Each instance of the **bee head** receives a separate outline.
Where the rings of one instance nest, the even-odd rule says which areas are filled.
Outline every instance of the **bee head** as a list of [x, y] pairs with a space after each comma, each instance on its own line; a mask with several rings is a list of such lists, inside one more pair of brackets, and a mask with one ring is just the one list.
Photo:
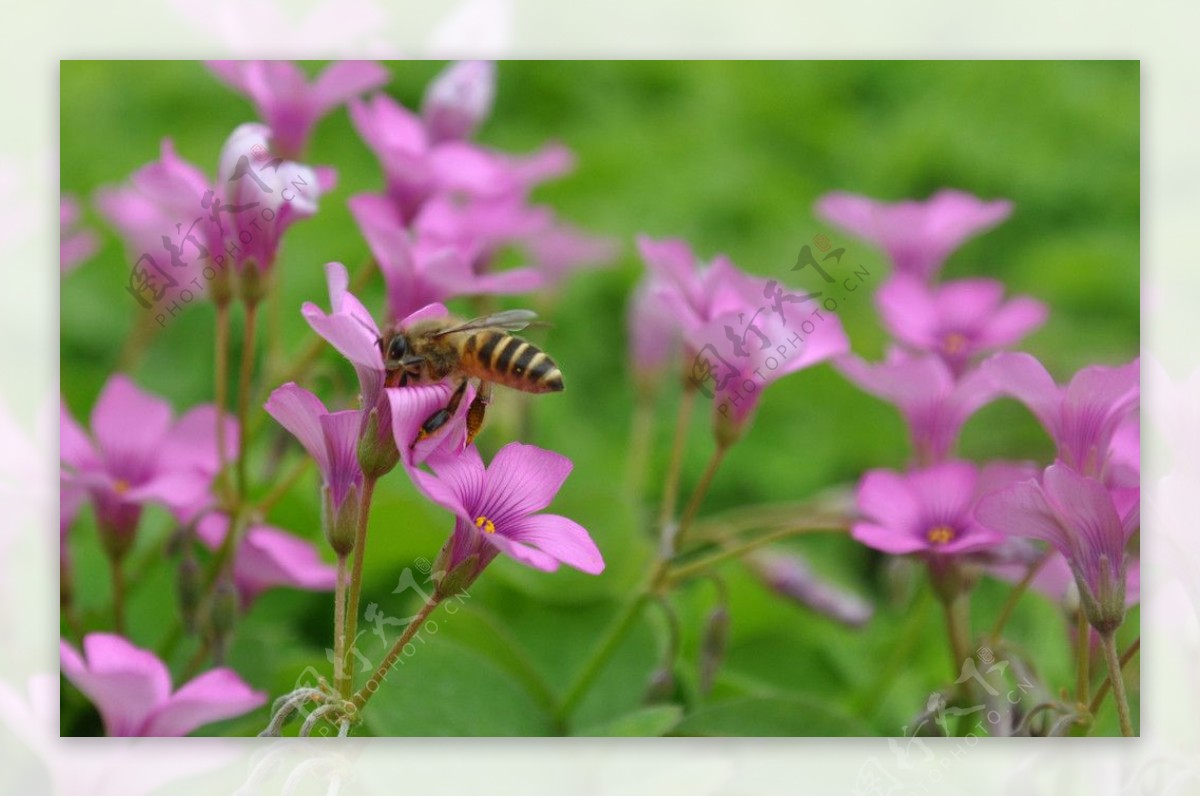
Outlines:
[[386, 369], [390, 371], [397, 370], [403, 367], [404, 361], [407, 357], [409, 348], [407, 338], [403, 333], [395, 333], [387, 343], [384, 354]]

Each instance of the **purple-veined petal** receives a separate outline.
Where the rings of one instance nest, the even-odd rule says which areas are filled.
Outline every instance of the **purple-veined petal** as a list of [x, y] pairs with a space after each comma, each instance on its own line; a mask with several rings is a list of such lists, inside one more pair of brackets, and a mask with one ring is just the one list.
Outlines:
[[539, 514], [515, 520], [496, 532], [518, 542], [532, 545], [561, 562], [589, 574], [598, 574], [604, 570], [605, 565], [602, 555], [586, 530], [579, 524], [565, 517], [551, 514]]
[[263, 408], [286, 429], [292, 433], [315, 461], [323, 474], [327, 474], [330, 469], [329, 457], [320, 421], [321, 417], [328, 414], [326, 407], [315, 395], [291, 381], [273, 391]]
[[506, 537], [498, 533], [493, 534], [481, 534], [484, 540], [508, 556], [528, 566], [547, 572], [557, 571], [560, 562], [551, 555], [531, 546]]
[[530, 515], [548, 507], [573, 468], [571, 460], [560, 454], [530, 445], [511, 443], [498, 451], [488, 468], [485, 486], [478, 510], [480, 514], [492, 519], [498, 528], [506, 521]]
[[1061, 392], [1050, 375], [1038, 360], [1026, 353], [1002, 353], [993, 356], [984, 362], [981, 367], [993, 381], [999, 391], [1018, 399], [1028, 407], [1052, 436], [1058, 437], [1059, 425], [1059, 407]]

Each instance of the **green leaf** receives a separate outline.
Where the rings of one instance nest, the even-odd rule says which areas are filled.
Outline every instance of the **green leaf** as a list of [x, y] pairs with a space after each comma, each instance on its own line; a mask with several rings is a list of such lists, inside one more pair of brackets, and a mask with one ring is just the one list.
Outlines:
[[677, 705], [659, 705], [640, 709], [617, 719], [591, 726], [574, 734], [580, 736], [625, 737], [651, 737], [665, 735], [677, 725], [683, 714], [683, 708]]
[[779, 696], [738, 699], [702, 708], [684, 719], [672, 732], [676, 735], [707, 736], [872, 736], [871, 728], [835, 707], [807, 697]]
[[518, 681], [487, 658], [442, 638], [435, 638], [417, 646], [412, 655], [402, 658], [365, 708], [364, 718], [372, 733], [379, 736], [489, 736], [550, 735], [554, 729], [550, 717]]

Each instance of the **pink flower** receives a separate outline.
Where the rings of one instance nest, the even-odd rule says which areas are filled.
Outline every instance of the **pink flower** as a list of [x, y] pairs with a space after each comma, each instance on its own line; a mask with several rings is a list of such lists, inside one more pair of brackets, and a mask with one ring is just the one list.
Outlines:
[[338, 553], [346, 553], [353, 543], [358, 515], [358, 504], [364, 478], [357, 456], [361, 414], [357, 409], [330, 413], [318, 397], [290, 381], [273, 391], [264, 407], [277, 422], [294, 435], [316, 463], [322, 478], [323, 527], [330, 543]]
[[326, 263], [327, 284], [330, 297], [331, 313], [326, 313], [313, 303], [305, 302], [300, 311], [314, 331], [331, 345], [352, 364], [359, 379], [361, 406], [374, 407], [381, 397], [386, 374], [385, 365], [380, 347], [381, 333], [378, 325], [369, 311], [348, 289], [349, 277], [345, 266], [338, 262]]
[[[1064, 603], [1076, 583], [1074, 574], [1068, 561], [1062, 554], [1055, 551], [1039, 569], [1030, 583], [1030, 587], [1056, 603]], [[1127, 608], [1136, 605], [1140, 599], [1140, 561], [1131, 557], [1127, 566], [1125, 601]], [[994, 565], [988, 567], [988, 573], [1011, 583], [1019, 583], [1026, 575], [1029, 565], [1023, 563]]]
[[997, 395], [998, 390], [988, 376], [977, 369], [956, 379], [944, 361], [933, 355], [915, 356], [892, 350], [885, 362], [871, 365], [852, 353], [836, 360], [836, 367], [843, 375], [864, 391], [895, 405], [907, 423], [916, 463], [928, 465], [941, 461], [953, 454], [961, 428], [968, 418]]
[[710, 323], [719, 316], [744, 312], [753, 301], [751, 278], [737, 269], [727, 257], [718, 254], [707, 266], [700, 264], [690, 246], [681, 239], [654, 240], [646, 236], [637, 236], [637, 246], [650, 275], [651, 291], [659, 295], [663, 307], [667, 308], [692, 352], [700, 351], [706, 341], [700, 340]]
[[[699, 343], [697, 361], [708, 363], [709, 371], [715, 371], [714, 418], [718, 439], [731, 442], [739, 436], [757, 407], [764, 390], [780, 378], [847, 353], [849, 342], [837, 315], [819, 310], [800, 294], [792, 294], [772, 280], [750, 279], [747, 284], [756, 288], [752, 293], [757, 299], [717, 315], [708, 323], [695, 341]], [[773, 308], [769, 297], [777, 290], [785, 299]]]
[[852, 537], [867, 545], [890, 554], [958, 555], [978, 552], [1000, 544], [1005, 538], [999, 531], [975, 519], [974, 510], [978, 498], [1030, 473], [1029, 469], [1000, 463], [992, 463], [981, 469], [966, 461], [950, 461], [904, 473], [881, 469], [869, 471], [860, 482], [857, 493], [857, 505], [862, 517], [852, 528]]
[[463, 249], [448, 241], [438, 242], [431, 236], [414, 237], [401, 225], [385, 198], [371, 195], [361, 195], [350, 199], [350, 207], [371, 250], [378, 263], [387, 285], [390, 318], [402, 319], [427, 305], [467, 295], [520, 293], [538, 287], [542, 281], [537, 272], [525, 267], [489, 274], [476, 272], [471, 258], [479, 252], [474, 249]]
[[947, 256], [966, 240], [994, 226], [1008, 217], [1013, 205], [1006, 200], [984, 201], [964, 192], [946, 189], [923, 201], [910, 200], [888, 203], [863, 196], [839, 192], [827, 194], [818, 199], [815, 210], [818, 216], [884, 249], [897, 273], [905, 273], [924, 280], [935, 276], [940, 270]]
[[471, 138], [478, 127], [491, 113], [496, 91], [496, 66], [492, 61], [461, 61], [452, 64], [442, 71], [428, 86], [422, 104], [422, 117], [430, 138], [434, 142]]
[[437, 384], [388, 388], [385, 392], [391, 408], [391, 430], [403, 464], [415, 482], [423, 476], [419, 471], [414, 476], [414, 469], [431, 458], [442, 456], [458, 456], [466, 446], [466, 414], [475, 394], [475, 388], [469, 385], [454, 416], [434, 435], [418, 441], [419, 433], [424, 422], [439, 410], [446, 407], [455, 388], [444, 382]]
[[299, 157], [305, 152], [310, 135], [317, 121], [340, 105], [362, 93], [381, 87], [388, 81], [388, 72], [377, 63], [368, 61], [339, 61], [332, 64], [311, 84], [298, 67], [290, 61], [211, 61], [206, 64], [223, 81], [250, 99], [259, 115], [269, 127], [272, 146], [282, 156], [292, 158]]
[[1119, 425], [1138, 407], [1140, 399], [1138, 359], [1119, 367], [1090, 366], [1079, 371], [1065, 387], [1059, 387], [1039, 361], [1026, 353], [1003, 353], [992, 356], [981, 366], [1000, 392], [1012, 396], [1025, 404], [1057, 443], [1059, 460], [1085, 476], [1103, 477], [1106, 473], [1112, 440]]
[[[63, 479], [74, 488], [85, 488], [95, 508], [99, 527], [114, 550], [123, 551], [131, 542], [144, 505], [154, 502], [175, 510], [193, 506], [207, 494], [220, 463], [216, 443], [216, 408], [208, 404], [194, 408], [174, 423], [168, 402], [138, 389], [128, 377], [119, 374], [109, 379], [93, 408], [90, 425], [93, 438], [71, 417], [64, 403], [60, 414]], [[235, 420], [227, 416], [226, 437], [227, 444], [226, 461], [236, 456], [238, 431]]]
[[[211, 204], [218, 197], [208, 177], [197, 167], [178, 157], [170, 139], [163, 139], [160, 159], [137, 169], [126, 186], [99, 189], [95, 199], [96, 208], [121, 234], [130, 252], [136, 255], [135, 266], [143, 269], [161, 284], [163, 293], [154, 297], [156, 302], [165, 296], [173, 298], [185, 287], [195, 289], [195, 282], [204, 287], [203, 270], [210, 262], [223, 267], [225, 260], [223, 236], [220, 224], [211, 217]], [[147, 300], [152, 289], [135, 294]], [[130, 291], [137, 290], [131, 281]]]
[[972, 359], [983, 353], [1011, 346], [1045, 322], [1048, 312], [1045, 304], [1028, 297], [1017, 297], [1003, 303], [1004, 287], [999, 281], [988, 279], [966, 279], [928, 285], [918, 278], [907, 274], [897, 274], [886, 282], [876, 294], [875, 300], [886, 329], [899, 341], [913, 349], [939, 354], [955, 373], [961, 373]]
[[92, 231], [79, 226], [81, 211], [78, 201], [72, 197], [64, 195], [60, 200], [60, 268], [63, 273], [70, 272], [94, 254], [99, 244], [97, 237]]
[[636, 377], [644, 382], [667, 368], [678, 355], [680, 334], [676, 320], [671, 316], [663, 291], [658, 288], [654, 280], [647, 278], [638, 285], [630, 299], [627, 315], [627, 330], [629, 349], [629, 359]]
[[[321, 561], [315, 546], [280, 529], [261, 523], [252, 523], [248, 528], [234, 556], [233, 575], [243, 609], [249, 606], [262, 592], [275, 587], [285, 587], [314, 591], [332, 591], [336, 583], [336, 572], [333, 567]], [[218, 513], [208, 513], [196, 526], [197, 537], [209, 548], [215, 550], [220, 547], [228, 532], [229, 516]]]
[[473, 195], [501, 193], [512, 189], [512, 176], [499, 158], [469, 142], [453, 140], [434, 142], [421, 119], [386, 95], [379, 94], [365, 101], [352, 101], [349, 106], [351, 118], [358, 133], [379, 159], [387, 180], [387, 194], [401, 223], [410, 223], [427, 199], [442, 191], [458, 191]]
[[500, 552], [522, 563], [544, 571], [555, 571], [561, 562], [593, 575], [603, 571], [605, 562], [585, 529], [574, 521], [554, 514], [536, 514], [549, 505], [572, 469], [572, 462], [559, 454], [528, 445], [511, 443], [500, 450], [486, 469], [476, 448], [469, 447], [459, 455], [432, 459], [435, 476], [417, 470], [417, 484], [432, 500], [456, 514], [455, 529], [439, 556], [435, 571], [440, 573], [439, 588], [445, 596], [466, 588]]
[[[463, 194], [472, 197], [492, 197], [513, 194], [525, 195], [535, 184], [565, 173], [573, 166], [573, 157], [566, 148], [551, 144], [527, 156], [515, 156], [492, 151], [462, 138], [448, 135], [451, 131], [445, 124], [446, 101], [442, 87], [435, 84], [427, 101], [427, 120], [423, 119], [385, 95], [376, 95], [366, 101], [352, 101], [349, 106], [352, 121], [358, 133], [377, 156], [385, 174], [387, 185], [386, 193], [400, 224], [411, 223], [429, 198], [446, 193]], [[481, 106], [477, 96], [461, 105], [455, 114], [476, 114]]]
[[1079, 474], [1064, 464], [1056, 463], [1045, 470], [1040, 483], [1033, 479], [1014, 484], [982, 499], [975, 514], [980, 522], [1003, 533], [1042, 540], [1051, 544], [1067, 559], [1075, 576], [1084, 610], [1093, 626], [1102, 633], [1116, 628], [1124, 618], [1127, 565], [1126, 545], [1140, 523], [1138, 506], [1131, 507], [1123, 516], [1119, 515], [1109, 491], [1099, 481]]
[[83, 656], [65, 641], [60, 644], [61, 667], [65, 676], [97, 706], [109, 736], [185, 736], [203, 725], [241, 715], [266, 703], [266, 693], [253, 690], [233, 671], [227, 668], [214, 669], [195, 678], [172, 693], [170, 674], [166, 666], [150, 651], [135, 647], [119, 635], [92, 632], [83, 639]]
[[269, 272], [274, 265], [283, 234], [293, 222], [316, 214], [320, 195], [332, 189], [336, 180], [335, 172], [327, 168], [314, 169], [296, 162], [275, 157], [269, 146], [270, 129], [260, 124], [248, 123], [236, 128], [221, 150], [217, 181], [228, 204], [221, 209], [225, 252], [233, 257], [233, 264], [239, 271], [252, 261], [262, 273]]

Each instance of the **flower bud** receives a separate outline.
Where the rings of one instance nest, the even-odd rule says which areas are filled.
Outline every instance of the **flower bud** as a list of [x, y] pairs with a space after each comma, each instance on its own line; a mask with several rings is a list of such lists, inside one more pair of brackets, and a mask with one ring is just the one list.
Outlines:
[[388, 404], [388, 398], [382, 397], [380, 405], [370, 410], [357, 447], [358, 462], [366, 478], [377, 479], [391, 471], [399, 461], [399, 453], [392, 430], [392, 417]]
[[435, 591], [438, 598], [443, 599], [448, 598], [463, 592], [475, 581], [481, 571], [479, 564], [479, 557], [475, 554], [469, 555], [447, 572], [449, 556], [446, 552], [450, 542], [443, 549], [434, 565], [434, 579]]
[[422, 113], [429, 133], [435, 141], [457, 140], [469, 137], [483, 120], [490, 114], [495, 94], [495, 65], [488, 61], [461, 61], [448, 67], [430, 84], [422, 104]]
[[647, 704], [672, 702], [676, 693], [676, 681], [671, 666], [662, 666], [654, 671], [647, 683], [643, 697], [643, 703]]
[[1098, 574], [1095, 593], [1090, 588], [1088, 582], [1073, 564], [1078, 587], [1080, 603], [1091, 626], [1101, 635], [1110, 633], [1121, 625], [1125, 616], [1125, 566], [1123, 562], [1118, 567], [1119, 572], [1115, 572], [1106, 554], [1100, 554], [1097, 564]]
[[255, 258], [249, 258], [244, 262], [240, 275], [240, 295], [247, 307], [256, 306], [265, 298], [268, 288], [267, 274], [265, 269], [261, 267]]
[[873, 614], [874, 607], [866, 600], [823, 579], [813, 571], [802, 557], [792, 554], [763, 553], [746, 560], [756, 574], [772, 591], [847, 626], [858, 627], [867, 623]]
[[707, 619], [700, 655], [700, 692], [707, 694], [711, 689], [716, 674], [724, 660], [727, 648], [729, 625], [729, 615], [726, 606], [718, 605], [710, 613]]
[[359, 515], [359, 486], [352, 485], [340, 505], [335, 505], [329, 486], [322, 486], [322, 525], [325, 536], [331, 547], [338, 556], [345, 556], [352, 552], [355, 545]]
[[194, 633], [196, 629], [196, 620], [202, 595], [201, 570], [191, 546], [187, 545], [183, 550], [178, 568], [177, 581], [178, 596], [181, 614], [185, 630], [190, 634]]
[[211, 641], [215, 660], [218, 664], [224, 660], [229, 640], [236, 625], [238, 617], [239, 600], [236, 588], [231, 578], [227, 574], [218, 581], [213, 593], [207, 619], [206, 635]]

